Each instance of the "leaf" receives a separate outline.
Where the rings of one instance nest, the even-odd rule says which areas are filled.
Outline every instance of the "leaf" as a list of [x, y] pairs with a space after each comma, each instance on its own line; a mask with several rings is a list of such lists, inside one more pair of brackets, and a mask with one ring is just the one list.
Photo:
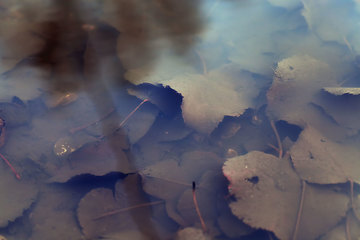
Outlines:
[[135, 171], [130, 164], [126, 155], [122, 149], [118, 147], [121, 146], [118, 142], [122, 142], [123, 135], [116, 135], [104, 141], [90, 143], [81, 148], [70, 155], [68, 161], [63, 164], [63, 166], [58, 169], [55, 174], [50, 180], [52, 182], [65, 182], [75, 176], [83, 174], [90, 174], [98, 176], [101, 176], [111, 172], [115, 172], [128, 173]]
[[22, 106], [18, 104], [7, 102], [0, 102], [0, 119], [1, 117], [5, 121], [6, 125], [10, 127], [14, 127], [28, 123], [31, 120], [31, 116], [29, 110], [26, 106]]
[[328, 232], [331, 228], [335, 227], [344, 217], [349, 207], [349, 200], [348, 196], [344, 194], [339, 192], [333, 187], [327, 187], [307, 184], [305, 192], [303, 210], [299, 227], [298, 234], [298, 239], [317, 239], [321, 235]]
[[346, 94], [353, 95], [360, 95], [360, 88], [354, 87], [324, 87], [323, 90], [333, 95], [338, 96]]
[[26, 179], [17, 180], [7, 165], [1, 163], [0, 168], [0, 207], [1, 211], [0, 218], [0, 227], [6, 227], [10, 221], [14, 221], [18, 217], [22, 216], [24, 210], [28, 209], [31, 205], [36, 199], [38, 192], [38, 190], [35, 185]]
[[[100, 188], [92, 190], [81, 199], [77, 212], [78, 219], [84, 234], [87, 238], [94, 239], [97, 237], [104, 235], [119, 233], [123, 231], [136, 230], [141, 232], [147, 236], [158, 240], [157, 231], [162, 231], [153, 219], [152, 216], [151, 204], [140, 207], [135, 207], [141, 204], [148, 203], [145, 196], [140, 189], [137, 175], [130, 175], [125, 178], [125, 180], [118, 182], [115, 187], [115, 197], [111, 189]], [[119, 211], [115, 214], [108, 214], [108, 213]]]
[[283, 120], [289, 123], [304, 127], [309, 124], [328, 136], [334, 139], [341, 139], [345, 133], [344, 129], [336, 124], [316, 102], [319, 93], [323, 87], [333, 86], [337, 86], [335, 73], [331, 70], [329, 65], [312, 57], [307, 55], [299, 56], [294, 56], [280, 61], [276, 70], [271, 88], [267, 91], [267, 98], [268, 102], [267, 113], [270, 119]]
[[62, 187], [48, 186], [50, 187], [43, 188], [38, 201], [32, 210], [29, 218], [32, 226], [32, 231], [30, 240], [42, 239], [81, 239], [82, 234], [77, 224], [73, 209], [76, 207], [79, 200], [80, 194], [79, 192], [74, 192]]
[[220, 169], [223, 161], [215, 154], [208, 152], [193, 151], [193, 152], [184, 153], [181, 158], [180, 164], [174, 160], [165, 160], [146, 168], [140, 172], [143, 179], [143, 187], [144, 191], [151, 195], [155, 196], [166, 201], [166, 208], [169, 216], [181, 225], [186, 225], [186, 221], [177, 213], [176, 209], [177, 201], [182, 194], [188, 189], [191, 189], [192, 182], [200, 180], [203, 173], [208, 170], [213, 170]]
[[[229, 159], [224, 165], [223, 170], [225, 176], [229, 179], [230, 183], [229, 189], [234, 195], [237, 201], [230, 203], [230, 208], [235, 215], [251, 226], [257, 228], [262, 228], [274, 232], [277, 237], [281, 239], [292, 239], [300, 200], [300, 184], [298, 176], [293, 170], [287, 159], [280, 159], [265, 153], [254, 151], [245, 155]], [[298, 233], [299, 239], [315, 239], [326, 232], [337, 224], [345, 215], [348, 209], [349, 199], [345, 194], [336, 191], [330, 187], [314, 186], [307, 184], [304, 193], [303, 211], [301, 213], [301, 219]]]
[[360, 128], [360, 93], [359, 88], [324, 88], [328, 92], [323, 92], [314, 102], [318, 105], [322, 107], [326, 113], [330, 115], [334, 120], [338, 124], [346, 129], [348, 133], [357, 132]]
[[204, 233], [202, 229], [192, 227], [188, 227], [179, 231], [178, 231], [175, 239], [178, 240], [196, 239], [197, 240], [208, 240], [212, 239], [212, 238]]
[[322, 135], [319, 131], [309, 125], [300, 135], [296, 143], [291, 147], [290, 152], [292, 161], [297, 172], [300, 174], [301, 178], [309, 182], [323, 184], [345, 183], [350, 179], [360, 184], [360, 174], [358, 170], [360, 167], [359, 157], [360, 159], [360, 152], [357, 147], [349, 145], [344, 145], [332, 141]]
[[355, 27], [352, 23], [353, 20], [351, 16], [355, 14], [353, 5], [352, 1], [346, 2], [339, 2], [335, 0], [325, 1], [320, 1], [302, 0], [304, 7], [302, 13], [308, 25], [309, 29], [313, 31], [324, 41], [335, 41], [341, 44], [345, 44], [344, 37], [348, 36], [353, 31], [357, 31]]
[[280, 159], [272, 155], [266, 154], [262, 152], [254, 151], [244, 155], [228, 159], [223, 166], [223, 172], [230, 182], [229, 189], [230, 193], [234, 195], [237, 201], [230, 203], [230, 207], [234, 215], [241, 219], [247, 224], [255, 228], [262, 228], [274, 232], [276, 236], [282, 239], [291, 239], [292, 234], [295, 223], [300, 193], [300, 182], [297, 176], [286, 159]]
[[[358, 220], [350, 213], [349, 212], [345, 219], [345, 221], [343, 221], [320, 238], [320, 240], [331, 240], [350, 239], [357, 239], [360, 234], [360, 225]], [[350, 236], [347, 236], [346, 230], [347, 228], [346, 224], [348, 224], [348, 228], [349, 230]]]
[[[183, 96], [182, 110], [185, 123], [203, 133], [210, 133], [223, 118], [224, 115], [236, 116], [240, 115], [248, 108], [255, 106], [255, 99], [259, 93], [258, 87], [252, 75], [244, 72], [235, 64], [227, 64], [218, 69], [211, 71], [207, 74], [203, 75], [184, 71], [182, 75], [173, 75], [172, 78], [165, 78], [157, 76], [158, 72], [152, 73], [153, 79], [148, 79], [149, 83], [159, 83], [165, 86], [169, 86]], [[132, 77], [127, 74], [127, 78], [132, 82]], [[144, 81], [147, 80], [144, 75]]]
[[[204, 173], [198, 183], [196, 183], [195, 195], [198, 203], [199, 210], [204, 221], [209, 234], [214, 235], [219, 234], [219, 230], [216, 225], [216, 221], [218, 212], [217, 205], [217, 200], [216, 196], [217, 192], [225, 187], [225, 181], [224, 177], [220, 175], [213, 171], [209, 171]], [[200, 221], [195, 206], [193, 198], [193, 192], [191, 188], [187, 188], [183, 193], [179, 199], [177, 205], [177, 211], [181, 217], [185, 220], [187, 226], [194, 226], [201, 227]]]

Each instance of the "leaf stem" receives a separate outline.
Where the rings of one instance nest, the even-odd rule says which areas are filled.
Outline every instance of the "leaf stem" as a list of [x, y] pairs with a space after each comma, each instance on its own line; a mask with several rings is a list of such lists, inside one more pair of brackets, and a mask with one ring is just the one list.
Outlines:
[[200, 220], [203, 231], [203, 232], [207, 232], [207, 228], [201, 214], [198, 204], [195, 191], [196, 190], [196, 186], [195, 182], [192, 182], [192, 190], [193, 200], [197, 214]]
[[275, 134], [277, 142], [278, 142], [278, 146], [279, 152], [278, 150], [279, 154], [279, 158], [281, 159], [283, 154], [283, 150], [281, 140], [278, 132], [276, 128], [275, 124], [273, 120], [271, 120], [270, 123], [273, 130]]
[[307, 185], [305, 180], [302, 180], [302, 186], [301, 197], [298, 210], [296, 222], [294, 231], [293, 235], [292, 240], [296, 240], [300, 224], [302, 214], [303, 210], [304, 201], [306, 186]]
[[99, 216], [92, 219], [93, 221], [97, 220], [110, 216], [123, 212], [125, 212], [134, 209], [144, 207], [160, 204], [165, 202], [162, 200], [160, 200], [158, 201], [144, 203], [129, 207], [116, 210], [111, 211], [103, 214]]
[[21, 176], [20, 175], [15, 169], [9, 161], [0, 153], [0, 156], [10, 168], [11, 170], [15, 175], [18, 180], [21, 180]]
[[149, 99], [144, 99], [133, 111], [126, 116], [124, 120], [120, 123], [119, 128], [123, 127], [128, 120], [141, 106], [145, 103], [149, 101]]

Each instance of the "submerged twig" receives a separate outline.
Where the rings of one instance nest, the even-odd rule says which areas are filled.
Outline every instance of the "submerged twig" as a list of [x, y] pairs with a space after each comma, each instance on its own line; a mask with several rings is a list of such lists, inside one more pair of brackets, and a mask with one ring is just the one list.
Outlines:
[[355, 209], [354, 194], [354, 183], [352, 179], [349, 179], [350, 185], [350, 201], [351, 207], [355, 217], [359, 220], [360, 220], [360, 219]]
[[350, 226], [349, 219], [349, 214], [348, 214], [345, 220], [345, 226], [346, 240], [351, 240]]
[[99, 119], [93, 122], [77, 127], [73, 128], [68, 131], [72, 134], [73, 134], [77, 132], [85, 129], [93, 125], [97, 124], [101, 121], [105, 119], [111, 114], [113, 113], [115, 109], [113, 107], [111, 110], [102, 117]]
[[110, 216], [123, 212], [125, 212], [134, 209], [144, 207], [160, 204], [165, 202], [162, 200], [158, 200], [160, 201], [149, 202], [129, 207], [116, 210], [114, 210], [110, 212], [105, 213], [99, 216], [92, 219], [93, 221], [97, 220]]
[[300, 199], [298, 211], [297, 216], [295, 227], [293, 234], [292, 240], [296, 240], [300, 224], [302, 214], [303, 210], [304, 201], [306, 186], [307, 185], [305, 180], [302, 180], [302, 184], [301, 199]]
[[207, 232], [207, 229], [204, 221], [201, 214], [198, 204], [195, 191], [196, 190], [196, 186], [195, 182], [192, 182], [192, 190], [193, 200], [197, 214], [200, 220], [203, 231], [203, 232]]
[[278, 146], [279, 158], [281, 159], [283, 154], [283, 150], [281, 140], [278, 132], [276, 128], [275, 124], [273, 120], [271, 120], [270, 123], [273, 130], [275, 134], [277, 142], [278, 142]]
[[199, 57], [203, 67], [203, 75], [206, 75], [207, 73], [207, 68], [206, 63], [203, 57], [200, 53], [199, 51], [195, 50], [195, 52], [198, 56]]
[[123, 127], [128, 120], [141, 106], [145, 103], [149, 101], [149, 99], [144, 99], [133, 111], [126, 116], [124, 120], [120, 123], [119, 128]]
[[21, 178], [20, 174], [19, 174], [8, 160], [0, 153], [0, 156], [10, 168], [11, 170], [15, 175], [18, 180], [22, 179]]

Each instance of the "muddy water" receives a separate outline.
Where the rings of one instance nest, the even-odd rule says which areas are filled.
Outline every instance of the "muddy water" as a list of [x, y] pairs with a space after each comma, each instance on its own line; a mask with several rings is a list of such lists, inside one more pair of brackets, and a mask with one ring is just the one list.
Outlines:
[[0, 1], [0, 33], [0, 239], [142, 239], [357, 239], [360, 235], [358, 188], [360, 181], [359, 88], [359, 31], [360, 7], [358, 1], [312, 1], [308, 0], [228, 1], [215, 0], [191, 1], [51, 1], [37, 0], [33, 1]]

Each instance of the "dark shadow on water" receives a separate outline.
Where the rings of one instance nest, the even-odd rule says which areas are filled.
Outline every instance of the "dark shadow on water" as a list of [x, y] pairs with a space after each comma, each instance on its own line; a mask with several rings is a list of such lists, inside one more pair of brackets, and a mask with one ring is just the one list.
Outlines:
[[[78, 1], [64, 0], [56, 0], [51, 3], [54, 10], [39, 23], [39, 31], [32, 33], [44, 42], [41, 51], [20, 61], [14, 68], [4, 74], [3, 77], [10, 76], [13, 72], [22, 67], [38, 68], [51, 73], [45, 83], [51, 92], [74, 92], [81, 91], [86, 92], [95, 107], [99, 117], [103, 116], [111, 108], [116, 108], [118, 97], [127, 94], [123, 88], [130, 85], [123, 77], [125, 71], [117, 54], [117, 47], [118, 37], [123, 34], [127, 34], [136, 42], [136, 53], [140, 63], [150, 61], [157, 57], [157, 52], [149, 42], [158, 37], [166, 38], [174, 50], [181, 56], [191, 49], [194, 42], [194, 38], [203, 28], [202, 17], [200, 13], [200, 1], [183, 0], [141, 1], [141, 5], [136, 1], [113, 1], [113, 7], [118, 13], [115, 22], [124, 29], [123, 33], [116, 28], [96, 18], [90, 8], [82, 7]], [[66, 183], [84, 189], [96, 186], [102, 186], [114, 181], [120, 177], [125, 177], [114, 173], [99, 179], [92, 176], [79, 176]], [[153, 239], [161, 239], [154, 227], [151, 227], [151, 212], [144, 212], [141, 221], [134, 215], [133, 220], [138, 226], [139, 231]], [[36, 18], [36, 9], [25, 7], [21, 9], [30, 20]], [[34, 111], [46, 111], [37, 103], [32, 101], [31, 106], [35, 106]], [[117, 153], [117, 143], [110, 141], [109, 146]], [[148, 218], [148, 226], [146, 230], [139, 224]], [[126, 116], [118, 116], [120, 120]], [[125, 187], [124, 191], [131, 191]], [[119, 169], [113, 169], [115, 173]], [[178, 109], [180, 104], [176, 103]], [[169, 109], [170, 112], [175, 109]]]

